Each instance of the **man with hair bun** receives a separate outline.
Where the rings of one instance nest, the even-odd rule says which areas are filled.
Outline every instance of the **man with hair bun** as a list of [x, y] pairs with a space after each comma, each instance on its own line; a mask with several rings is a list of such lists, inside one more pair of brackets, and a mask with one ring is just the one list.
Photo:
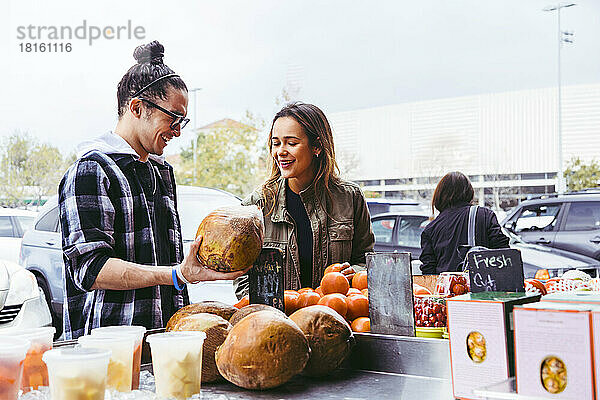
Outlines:
[[163, 327], [174, 313], [189, 302], [185, 283], [223, 279], [231, 280], [246, 272], [220, 273], [201, 266], [196, 257], [201, 237], [193, 243], [188, 254], [183, 254], [181, 230], [176, 205], [176, 186], [172, 168], [164, 159], [163, 152], [169, 141], [181, 135], [181, 130], [189, 122], [187, 118], [188, 90], [182, 79], [163, 63], [164, 47], [156, 41], [135, 48], [134, 57], [137, 62], [123, 76], [117, 87], [118, 122], [114, 131], [80, 145], [77, 161], [66, 172], [59, 186], [60, 219], [65, 270], [64, 276], [65, 296], [63, 311], [64, 339], [73, 339], [88, 333], [95, 327], [117, 325], [140, 325], [150, 329]]

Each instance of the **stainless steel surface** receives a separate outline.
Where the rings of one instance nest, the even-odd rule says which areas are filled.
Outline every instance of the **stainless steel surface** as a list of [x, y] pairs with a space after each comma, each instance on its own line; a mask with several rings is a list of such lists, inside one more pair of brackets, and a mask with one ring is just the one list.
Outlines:
[[349, 366], [354, 369], [386, 372], [451, 380], [449, 345], [447, 340], [374, 334], [356, 333], [356, 343], [349, 360]]
[[[242, 399], [343, 399], [347, 400], [364, 399], [402, 399], [435, 400], [453, 399], [451, 380], [448, 341], [440, 339], [432, 339], [375, 334], [356, 333], [356, 344], [349, 359], [344, 366], [325, 378], [311, 378], [300, 375], [280, 387], [266, 391], [250, 391], [226, 382], [203, 385], [201, 399], [237, 400]], [[152, 371], [150, 348], [145, 344], [142, 351], [143, 370]], [[75, 341], [56, 342], [55, 346], [73, 345]], [[162, 329], [148, 331], [147, 334], [162, 332]]]
[[203, 384], [200, 397], [204, 400], [210, 399], [227, 400], [256, 399], [264, 400], [277, 399], [342, 399], [347, 400], [370, 399], [385, 400], [390, 399], [415, 400], [440, 400], [453, 399], [451, 384], [447, 380], [377, 372], [339, 369], [332, 374], [325, 378], [311, 378], [299, 375], [280, 387], [264, 391], [253, 391], [244, 389], [227, 382]]
[[370, 320], [372, 333], [387, 334], [409, 336], [414, 336], [415, 332], [414, 327], [413, 296], [411, 266], [411, 253], [404, 253], [370, 253], [366, 255], [366, 260], [369, 277], [368, 282]]
[[509, 379], [496, 384], [479, 389], [473, 391], [475, 395], [479, 396], [483, 399], [514, 400], [542, 400], [544, 398], [520, 395], [516, 393], [516, 379], [512, 377]]

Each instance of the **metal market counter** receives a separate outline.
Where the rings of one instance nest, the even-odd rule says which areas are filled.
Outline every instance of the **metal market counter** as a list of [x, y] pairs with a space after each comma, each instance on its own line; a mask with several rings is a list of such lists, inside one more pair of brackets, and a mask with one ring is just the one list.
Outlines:
[[360, 333], [355, 333], [356, 344], [347, 362], [339, 369], [326, 378], [312, 378], [299, 375], [280, 387], [265, 391], [252, 391], [240, 388], [228, 382], [212, 383], [202, 383], [202, 399], [236, 400], [241, 399], [306, 399], [310, 398], [329, 399], [391, 399], [416, 400], [433, 399], [439, 400], [453, 399], [450, 368], [449, 347], [447, 340]]
[[[440, 400], [453, 399], [450, 366], [448, 340], [361, 333], [355, 333], [356, 343], [349, 358], [340, 369], [325, 378], [314, 378], [298, 375], [280, 387], [264, 391], [251, 391], [236, 386], [226, 381], [202, 384], [202, 399], [236, 400], [241, 399], [306, 399], [310, 398], [329, 399], [391, 399], [416, 400], [433, 399]], [[145, 341], [142, 351], [142, 370], [152, 371], [150, 348]], [[55, 347], [73, 345], [75, 341], [55, 343]], [[148, 331], [147, 334], [160, 333], [161, 329]]]

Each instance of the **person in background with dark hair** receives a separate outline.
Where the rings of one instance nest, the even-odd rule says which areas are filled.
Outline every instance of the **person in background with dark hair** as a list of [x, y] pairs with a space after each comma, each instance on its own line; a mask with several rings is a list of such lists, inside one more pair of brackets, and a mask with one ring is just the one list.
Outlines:
[[[374, 235], [371, 228], [370, 217], [365, 198], [358, 185], [339, 179], [331, 128], [325, 115], [316, 105], [301, 103], [292, 103], [283, 107], [274, 117], [267, 144], [271, 155], [271, 173], [266, 182], [242, 202], [246, 205], [253, 204], [259, 205], [263, 210], [265, 226], [264, 246], [281, 248], [284, 255], [284, 275], [285, 289], [298, 289], [302, 287], [318, 287], [327, 265], [348, 262], [348, 267], [341, 272], [348, 276], [365, 268], [365, 253], [373, 251]], [[243, 276], [234, 283], [236, 295], [240, 298], [248, 293], [247, 277]]]
[[[461, 255], [458, 250], [461, 245], [467, 245], [468, 239], [468, 223], [470, 207], [474, 196], [474, 190], [468, 178], [460, 172], [450, 172], [441, 179], [435, 190], [432, 201], [432, 213], [437, 209], [440, 213], [423, 231], [421, 237], [421, 244], [422, 252], [420, 258], [422, 262], [421, 270], [423, 274], [437, 274], [448, 271], [458, 271], [462, 260]], [[509, 247], [509, 239], [502, 233], [501, 228], [493, 211], [483, 207], [478, 207], [475, 219], [475, 244], [492, 249]]]
[[176, 187], [172, 168], [162, 157], [164, 149], [173, 138], [180, 136], [182, 128], [190, 121], [186, 118], [188, 98], [187, 88], [182, 79], [163, 63], [164, 47], [155, 41], [136, 48], [134, 54], [137, 63], [129, 69], [118, 84], [117, 95], [119, 118], [115, 130], [80, 146], [78, 160], [68, 169], [59, 186], [60, 218], [65, 269], [64, 278], [66, 300], [63, 306], [64, 339], [73, 339], [89, 333], [93, 328], [115, 325], [140, 325], [150, 329], [164, 327], [171, 316], [180, 308], [189, 303], [185, 283], [198, 281], [235, 278], [245, 271], [226, 274], [207, 269], [198, 263], [196, 254], [202, 238], [197, 239], [191, 246], [189, 254], [184, 258], [180, 225], [176, 202]]

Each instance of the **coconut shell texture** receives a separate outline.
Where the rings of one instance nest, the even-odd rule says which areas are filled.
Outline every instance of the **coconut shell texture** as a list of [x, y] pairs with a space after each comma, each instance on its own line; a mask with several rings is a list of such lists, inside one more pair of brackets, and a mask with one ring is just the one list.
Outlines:
[[218, 369], [222, 376], [232, 383], [243, 388], [257, 390], [263, 390], [273, 388], [281, 385], [303, 370], [310, 356], [310, 350], [308, 341], [303, 333], [296, 324], [284, 315], [266, 310], [253, 313], [240, 320], [231, 330], [225, 341], [218, 349], [215, 356]]
[[351, 349], [355, 342], [351, 328], [342, 316], [329, 307], [320, 305], [315, 305], [303, 308], [291, 314], [289, 318], [293, 320], [304, 333], [308, 340], [311, 351], [311, 356], [304, 370], [305, 375], [318, 377], [327, 375], [339, 367], [344, 360], [350, 353]]
[[182, 318], [191, 315], [201, 313], [208, 313], [217, 315], [228, 321], [231, 317], [238, 309], [230, 305], [216, 301], [202, 301], [202, 302], [190, 304], [178, 310], [169, 320], [165, 328], [165, 331], [171, 331], [174, 325]]
[[198, 228], [196, 236], [202, 235], [203, 239], [197, 255], [201, 264], [211, 269], [222, 272], [229, 272], [243, 270], [251, 266], [258, 257], [262, 248], [264, 236], [264, 223], [263, 214], [256, 205], [249, 206], [233, 206], [220, 208], [215, 210], [205, 217]]
[[238, 310], [233, 314], [229, 320], [233, 327], [240, 321], [247, 316], [253, 313], [260, 311], [269, 311], [281, 314], [285, 316], [283, 312], [271, 306], [266, 305], [262, 304], [252, 304], [245, 306]]
[[222, 378], [217, 368], [215, 360], [215, 354], [216, 350], [225, 340], [232, 327], [230, 323], [218, 315], [206, 313], [199, 313], [186, 316], [182, 318], [172, 327], [172, 331], [201, 331], [206, 333], [206, 338], [203, 345], [202, 362], [202, 373], [201, 378], [202, 382], [215, 382]]

